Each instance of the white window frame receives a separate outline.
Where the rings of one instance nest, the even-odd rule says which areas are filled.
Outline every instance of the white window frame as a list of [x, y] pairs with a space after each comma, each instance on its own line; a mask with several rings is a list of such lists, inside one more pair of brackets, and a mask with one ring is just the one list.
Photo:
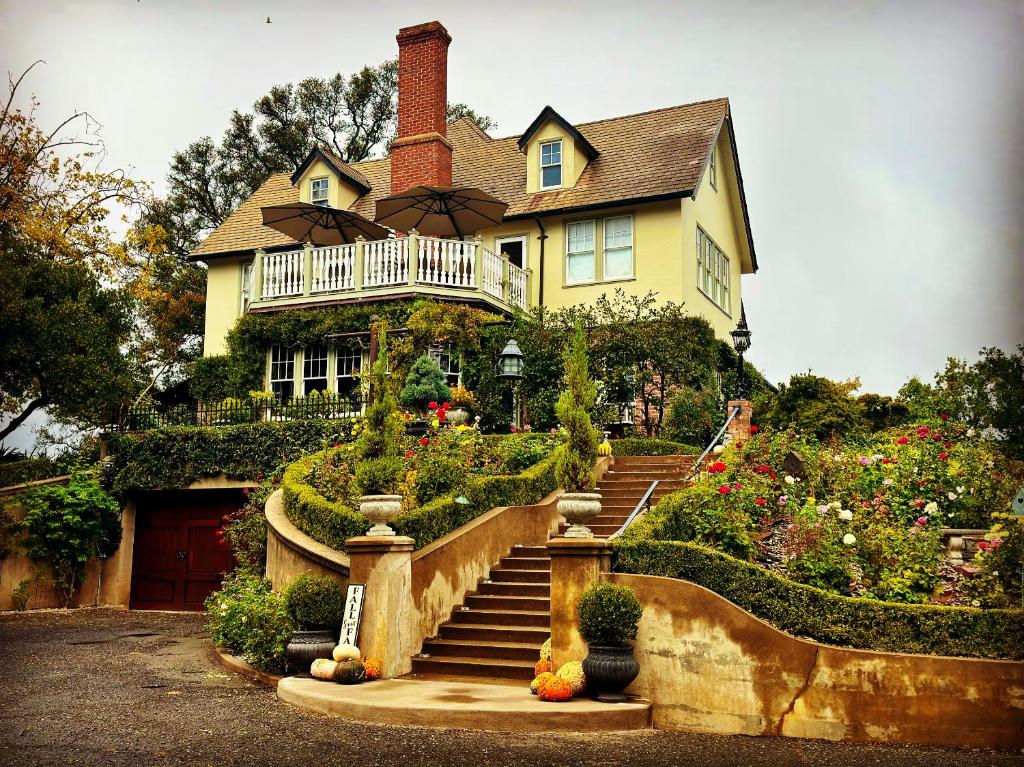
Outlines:
[[[634, 246], [635, 236], [634, 218], [632, 214], [617, 215], [602, 219], [602, 281], [609, 281], [633, 279], [635, 275], [635, 250]], [[629, 245], [608, 246], [608, 222], [622, 219], [629, 219]], [[608, 265], [608, 254], [628, 250], [630, 254], [629, 273], [625, 274], [609, 276]]]
[[252, 299], [251, 292], [254, 273], [254, 262], [242, 262], [241, 267], [240, 313], [245, 313], [249, 303]]
[[[540, 142], [539, 149], [540, 174], [539, 181], [539, 188], [542, 190], [563, 188], [564, 180], [563, 150], [564, 151], [563, 141], [561, 138], [552, 140]], [[557, 184], [549, 185], [545, 185], [544, 180], [544, 174], [545, 168], [558, 167], [559, 171], [559, 180]], [[544, 156], [544, 151], [546, 147], [552, 147], [557, 145], [558, 149], [558, 162], [551, 162], [545, 163]]]
[[[318, 177], [310, 180], [310, 200], [312, 204], [329, 206], [329, 177]], [[317, 195], [318, 189], [317, 184], [323, 181], [322, 193], [322, 197], [318, 199]]]
[[[291, 391], [290, 397], [277, 397], [283, 404], [295, 397], [295, 382], [294, 378], [295, 358], [295, 351], [283, 345], [273, 345], [270, 351], [268, 369], [268, 388], [277, 396], [278, 392], [275, 388], [275, 384], [288, 384]], [[282, 369], [288, 376], [281, 375]], [[283, 357], [278, 360], [278, 356]]]
[[708, 169], [709, 175], [709, 183], [712, 189], [716, 191], [718, 190], [717, 172], [717, 148], [712, 146]]
[[714, 304], [731, 317], [731, 262], [729, 258], [706, 232], [698, 224], [696, 237], [697, 259], [697, 285], [699, 290]]
[[[566, 222], [566, 252], [564, 271], [566, 285], [590, 284], [597, 281], [596, 245], [597, 241], [596, 232], [596, 219], [588, 219], [580, 221]], [[571, 280], [569, 265], [572, 256], [584, 256], [589, 254], [591, 261], [591, 278], [582, 280]], [[591, 246], [589, 250], [572, 250], [572, 233], [573, 227], [589, 225], [591, 230]]]
[[[311, 392], [309, 388], [309, 381], [323, 381], [323, 391], [328, 391], [330, 387], [330, 379], [328, 373], [329, 350], [325, 345], [319, 344], [304, 346], [302, 364], [302, 388], [303, 396], [309, 396]], [[322, 370], [322, 375], [314, 375], [311, 367], [314, 363], [318, 366], [315, 372], [319, 374]], [[310, 353], [315, 351], [320, 351], [317, 356]]]
[[[363, 370], [363, 354], [362, 349], [340, 346], [335, 349], [335, 391], [341, 394], [342, 390], [340, 384], [342, 380], [354, 382], [358, 382]], [[353, 391], [358, 392], [358, 384]]]
[[[428, 356], [438, 365], [445, 377], [447, 384], [452, 387], [461, 385], [461, 361], [458, 354], [453, 353], [450, 345], [435, 344], [428, 347]], [[454, 381], [450, 379], [454, 376]]]
[[529, 268], [528, 243], [529, 239], [527, 235], [518, 235], [516, 236], [499, 237], [495, 238], [495, 252], [500, 255], [502, 244], [510, 242], [518, 242], [522, 243], [522, 268], [525, 269]]

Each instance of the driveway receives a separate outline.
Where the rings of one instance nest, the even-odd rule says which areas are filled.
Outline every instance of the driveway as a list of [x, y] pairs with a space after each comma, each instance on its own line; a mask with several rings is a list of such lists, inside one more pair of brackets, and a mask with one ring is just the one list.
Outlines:
[[303, 767], [395, 765], [400, 767], [508, 765], [576, 765], [594, 767], [658, 765], [743, 766], [857, 765], [928, 766], [1023, 764], [1022, 755], [998, 752], [834, 743], [778, 738], [731, 737], [654, 731], [580, 736], [547, 734], [534, 736], [367, 725], [310, 714], [280, 703], [272, 690], [224, 671], [214, 658], [201, 615], [107, 610], [0, 613], [0, 765], [187, 765]]

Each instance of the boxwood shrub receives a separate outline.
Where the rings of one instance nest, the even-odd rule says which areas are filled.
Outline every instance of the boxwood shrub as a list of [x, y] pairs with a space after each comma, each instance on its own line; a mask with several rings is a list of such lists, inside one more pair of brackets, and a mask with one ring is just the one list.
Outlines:
[[62, 473], [62, 468], [51, 459], [44, 457], [40, 458], [33, 458], [5, 463], [0, 463], [0, 488], [25, 483], [57, 476]]
[[646, 456], [686, 455], [699, 456], [704, 449], [681, 443], [657, 438], [636, 437], [611, 440], [614, 456]]
[[692, 542], [664, 541], [645, 538], [641, 529], [616, 541], [617, 571], [683, 579], [701, 585], [784, 631], [833, 645], [893, 652], [1024, 660], [1024, 613], [1019, 610], [985, 610], [974, 608], [892, 603], [860, 598], [846, 597], [794, 582], [764, 568]]

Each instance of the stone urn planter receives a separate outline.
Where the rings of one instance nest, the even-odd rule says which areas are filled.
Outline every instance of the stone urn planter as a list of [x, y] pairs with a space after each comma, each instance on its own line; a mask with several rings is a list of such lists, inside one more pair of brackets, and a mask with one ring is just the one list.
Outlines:
[[396, 536], [395, 531], [387, 524], [400, 514], [402, 505], [402, 495], [364, 495], [359, 498], [359, 511], [374, 524], [366, 534], [368, 536]]
[[447, 411], [446, 420], [454, 426], [458, 426], [466, 424], [469, 421], [470, 415], [469, 411], [462, 407], [458, 407]]
[[564, 493], [557, 499], [557, 511], [569, 521], [570, 526], [563, 535], [567, 538], [592, 538], [594, 533], [586, 526], [589, 521], [600, 514], [602, 497], [599, 493]]
[[318, 659], [331, 659], [336, 640], [334, 633], [331, 629], [315, 629], [313, 630], [297, 630], [293, 632], [285, 652], [286, 672], [290, 674], [308, 673], [313, 662]]
[[612, 646], [588, 645], [589, 652], [582, 664], [584, 673], [589, 686], [596, 695], [597, 700], [604, 702], [622, 702], [628, 699], [623, 691], [639, 674], [639, 665], [633, 654], [633, 648], [629, 646]]

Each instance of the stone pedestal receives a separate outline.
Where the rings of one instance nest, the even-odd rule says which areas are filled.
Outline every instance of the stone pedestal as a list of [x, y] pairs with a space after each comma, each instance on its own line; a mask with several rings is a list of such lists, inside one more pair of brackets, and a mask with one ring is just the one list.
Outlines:
[[360, 536], [348, 540], [345, 545], [350, 558], [349, 583], [365, 584], [366, 589], [358, 644], [364, 656], [377, 658], [381, 663], [381, 678], [388, 679], [408, 673], [411, 669], [413, 622], [411, 555], [415, 543], [412, 538], [401, 536], [376, 537]]
[[556, 669], [564, 663], [574, 660], [582, 661], [588, 652], [586, 643], [579, 634], [576, 607], [580, 595], [589, 587], [603, 578], [610, 570], [612, 543], [603, 539], [557, 538], [546, 543], [551, 559], [551, 581], [550, 614], [553, 665]]
[[738, 441], [745, 441], [749, 439], [751, 434], [751, 418], [752, 412], [751, 403], [746, 400], [733, 400], [728, 402], [726, 413], [730, 413], [735, 407], [739, 407], [740, 411], [729, 424], [727, 431], [731, 443]]

